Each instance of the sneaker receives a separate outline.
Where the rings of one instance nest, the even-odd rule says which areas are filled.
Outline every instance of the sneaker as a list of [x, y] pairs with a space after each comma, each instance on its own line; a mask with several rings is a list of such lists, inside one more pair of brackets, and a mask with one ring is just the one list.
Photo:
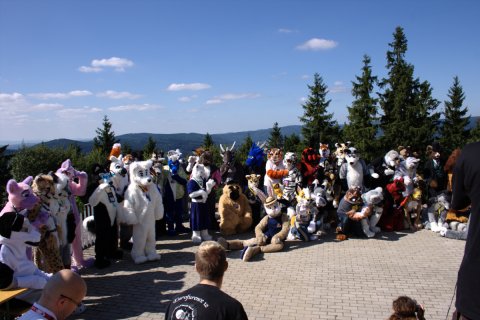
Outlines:
[[79, 306], [76, 308], [72, 314], [74, 315], [78, 315], [84, 313], [86, 310], [86, 306], [82, 301]]

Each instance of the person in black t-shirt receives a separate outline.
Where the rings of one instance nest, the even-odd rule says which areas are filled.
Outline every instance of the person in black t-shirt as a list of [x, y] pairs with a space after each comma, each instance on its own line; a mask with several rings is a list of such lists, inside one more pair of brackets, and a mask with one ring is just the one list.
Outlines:
[[480, 142], [475, 142], [465, 146], [457, 160], [453, 174], [452, 199], [451, 208], [455, 210], [465, 209], [471, 202], [471, 211], [469, 221], [469, 226], [463, 259], [458, 274], [456, 300], [456, 311], [452, 319], [480, 319], [480, 282], [480, 182], [479, 178], [480, 174]]
[[195, 255], [195, 267], [197, 272], [200, 276], [200, 283], [175, 296], [167, 308], [165, 315], [165, 320], [190, 319], [194, 319], [221, 320], [225, 319], [240, 320], [249, 320], [241, 303], [221, 290], [224, 273], [228, 269], [228, 264], [225, 251], [221, 245], [214, 241], [205, 241], [199, 247]]

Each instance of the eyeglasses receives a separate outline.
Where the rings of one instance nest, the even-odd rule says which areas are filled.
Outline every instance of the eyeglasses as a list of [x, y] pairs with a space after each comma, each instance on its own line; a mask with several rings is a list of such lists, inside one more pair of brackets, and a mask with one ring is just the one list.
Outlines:
[[73, 303], [73, 305], [74, 303], [76, 307], [78, 307], [82, 304], [80, 303], [82, 302], [78, 303], [73, 299], [69, 297], [62, 294], [60, 294], [60, 297], [64, 298]]

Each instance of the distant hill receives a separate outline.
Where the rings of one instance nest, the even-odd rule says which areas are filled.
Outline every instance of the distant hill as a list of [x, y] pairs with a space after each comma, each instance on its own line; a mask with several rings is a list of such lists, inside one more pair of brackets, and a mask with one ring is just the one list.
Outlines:
[[[194, 133], [160, 134], [142, 133], [133, 133], [116, 136], [120, 143], [127, 144], [135, 150], [141, 150], [150, 137], [156, 142], [157, 147], [165, 151], [178, 148], [185, 153], [198, 147], [202, 144], [205, 136], [204, 134]], [[215, 144], [224, 144], [231, 145], [235, 140], [237, 146], [243, 143], [249, 134], [253, 141], [266, 141], [270, 135], [271, 128], [269, 129], [262, 129], [258, 130], [218, 134], [211, 134], [213, 140]], [[79, 146], [83, 152], [90, 152], [93, 148], [93, 140], [87, 141], [79, 141], [67, 139], [56, 139], [42, 143], [51, 148], [65, 148], [70, 145], [75, 144]], [[282, 135], [287, 136], [294, 134], [301, 136], [301, 126], [299, 125], [280, 127]]]

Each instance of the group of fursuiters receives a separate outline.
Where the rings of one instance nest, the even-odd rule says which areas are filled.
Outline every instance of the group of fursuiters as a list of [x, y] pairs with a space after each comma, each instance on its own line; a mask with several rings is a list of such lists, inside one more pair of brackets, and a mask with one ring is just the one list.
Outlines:
[[[161, 259], [156, 250], [156, 242], [162, 236], [190, 235], [194, 244], [213, 239], [212, 234], [219, 232], [215, 239], [227, 250], [241, 250], [242, 261], [248, 261], [260, 253], [276, 252], [283, 249], [286, 241], [315, 241], [334, 233], [334, 241], [344, 241], [350, 237], [373, 238], [381, 232], [428, 229], [448, 238], [465, 239], [468, 228], [469, 207], [457, 212], [449, 208], [452, 171], [461, 150], [455, 150], [446, 159], [438, 143], [427, 147], [428, 158], [419, 170], [420, 157], [407, 147], [399, 147], [367, 164], [351, 143], [336, 143], [332, 153], [328, 143], [304, 149], [299, 160], [296, 153], [275, 148], [265, 149], [265, 143], [253, 143], [246, 160], [238, 161], [235, 156], [235, 146], [220, 146], [223, 162], [219, 168], [214, 164], [212, 151], [199, 148], [185, 159], [179, 149], [164, 153], [154, 152], [149, 160], [139, 161], [129, 154], [122, 156], [121, 144], [113, 145], [107, 164], [96, 164], [88, 173], [75, 169], [70, 160], [64, 161], [56, 172], [43, 173], [19, 182], [12, 179], [7, 182], [8, 202], [0, 212], [0, 289], [19, 287], [42, 289], [51, 274], [65, 268], [78, 269], [88, 267], [106, 268], [114, 261], [123, 258], [124, 250], [129, 250], [134, 264]], [[84, 259], [81, 239], [87, 234], [86, 230], [95, 235], [95, 258]], [[94, 213], [83, 220], [77, 204], [77, 197]], [[236, 239], [235, 235], [253, 231], [253, 237], [245, 240]]]

